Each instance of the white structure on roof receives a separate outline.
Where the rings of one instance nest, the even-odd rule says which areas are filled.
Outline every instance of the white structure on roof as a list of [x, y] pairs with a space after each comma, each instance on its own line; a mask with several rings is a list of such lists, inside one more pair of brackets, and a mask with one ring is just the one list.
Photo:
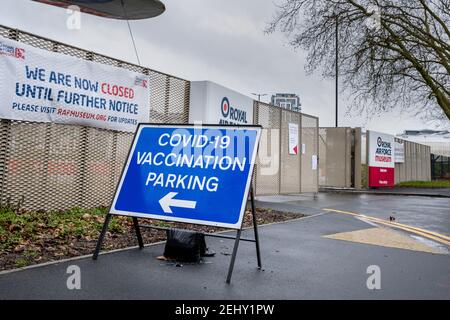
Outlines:
[[399, 134], [396, 136], [402, 139], [411, 141], [427, 145], [431, 147], [431, 153], [439, 155], [450, 156], [450, 131], [442, 130], [443, 131], [431, 130], [426, 129], [424, 130], [406, 130], [401, 134]]

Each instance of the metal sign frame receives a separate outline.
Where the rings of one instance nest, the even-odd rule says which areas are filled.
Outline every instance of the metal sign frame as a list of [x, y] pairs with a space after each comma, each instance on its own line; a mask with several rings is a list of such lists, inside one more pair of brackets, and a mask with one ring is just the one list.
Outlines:
[[[201, 225], [206, 225], [232, 229], [237, 230], [236, 237], [218, 234], [202, 233], [206, 236], [235, 240], [227, 277], [226, 283], [230, 283], [239, 244], [241, 240], [255, 243], [256, 248], [258, 269], [262, 269], [256, 214], [256, 210], [254, 200], [254, 192], [252, 184], [252, 179], [262, 126], [258, 125], [223, 125], [211, 124], [205, 125], [185, 124], [181, 125], [173, 124], [160, 124], [140, 123], [137, 128], [130, 148], [128, 152], [127, 159], [122, 169], [121, 178], [117, 184], [113, 200], [107, 214], [94, 252], [92, 256], [93, 260], [97, 260], [105, 236], [111, 219], [114, 215], [119, 216], [128, 216], [132, 218], [135, 231], [138, 243], [140, 249], [145, 248], [140, 230], [140, 228], [150, 228], [162, 230], [167, 230], [171, 228], [158, 227], [150, 225], [140, 225], [137, 218], [144, 218]], [[232, 129], [243, 128], [258, 128], [258, 129], [248, 175], [242, 202], [240, 216], [238, 223], [238, 227], [234, 228], [228, 224], [210, 222], [198, 220], [178, 218], [166, 219], [162, 219], [163, 216], [150, 214], [128, 212], [113, 210], [113, 207], [117, 199], [119, 190], [121, 189], [126, 171], [131, 161], [132, 156], [136, 146], [137, 138], [142, 127], [153, 127], [200, 128], [228, 128]], [[254, 239], [241, 238], [243, 219], [249, 197], [251, 206], [254, 234]]]

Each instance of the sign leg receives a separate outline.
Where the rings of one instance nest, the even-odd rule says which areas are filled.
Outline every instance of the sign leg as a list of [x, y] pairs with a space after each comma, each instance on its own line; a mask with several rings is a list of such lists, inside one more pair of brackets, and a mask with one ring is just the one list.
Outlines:
[[92, 260], [97, 260], [102, 244], [104, 237], [108, 228], [109, 223], [112, 217], [112, 215], [108, 213], [106, 216], [102, 229], [101, 233], [97, 242], [97, 244], [92, 258], [94, 259]]
[[259, 238], [257, 225], [256, 214], [256, 210], [254, 198], [254, 193], [252, 185], [250, 189], [251, 205], [252, 215], [253, 221], [254, 233], [256, 249], [257, 257], [258, 269], [261, 269], [262, 267], [260, 251]]
[[137, 217], [133, 217], [133, 222], [137, 238], [139, 246], [140, 249], [144, 248], [143, 241], [141, 234], [139, 225]]
[[237, 232], [237, 233], [234, 246], [232, 255], [229, 268], [227, 277], [226, 282], [228, 284], [230, 284], [235, 261], [238, 247], [242, 230], [240, 228]]

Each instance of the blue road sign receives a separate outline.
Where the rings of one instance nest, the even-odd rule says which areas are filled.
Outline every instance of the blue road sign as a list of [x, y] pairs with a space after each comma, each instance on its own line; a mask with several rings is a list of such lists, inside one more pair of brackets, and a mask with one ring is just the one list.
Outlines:
[[111, 213], [115, 214], [216, 226], [240, 230], [243, 218], [261, 130], [260, 126], [186, 126], [141, 124], [138, 128], [111, 207]]

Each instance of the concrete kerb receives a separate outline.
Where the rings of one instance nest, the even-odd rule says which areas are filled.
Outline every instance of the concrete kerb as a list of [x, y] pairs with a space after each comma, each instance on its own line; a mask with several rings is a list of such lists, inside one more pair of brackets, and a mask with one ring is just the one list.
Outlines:
[[320, 192], [337, 193], [349, 193], [360, 194], [381, 195], [404, 196], [411, 196], [439, 198], [450, 198], [450, 195], [441, 194], [437, 193], [424, 193], [402, 192], [397, 192], [381, 191], [359, 190], [343, 188], [320, 188], [319, 190]]
[[[39, 264], [32, 265], [8, 270], [0, 271], [0, 276], [6, 274], [18, 272], [47, 266], [60, 264], [72, 261], [80, 260], [88, 258], [92, 258], [92, 254], [88, 254], [86, 255], [78, 256], [55, 261], [51, 261]], [[324, 212], [312, 215], [302, 217], [295, 219], [285, 220], [287, 221], [276, 222], [260, 225], [257, 227], [263, 227], [280, 224], [288, 223], [293, 221], [297, 221], [315, 217], [331, 213], [323, 210]], [[137, 245], [113, 250], [101, 252], [100, 251], [99, 255], [104, 255], [116, 253], [139, 248]], [[144, 247], [149, 247], [159, 245], [164, 243], [167, 241], [160, 241], [154, 243], [144, 244]], [[214, 233], [217, 234], [221, 234], [231, 232], [234, 230], [225, 230]], [[253, 226], [244, 228], [241, 230], [248, 230], [253, 229]]]

